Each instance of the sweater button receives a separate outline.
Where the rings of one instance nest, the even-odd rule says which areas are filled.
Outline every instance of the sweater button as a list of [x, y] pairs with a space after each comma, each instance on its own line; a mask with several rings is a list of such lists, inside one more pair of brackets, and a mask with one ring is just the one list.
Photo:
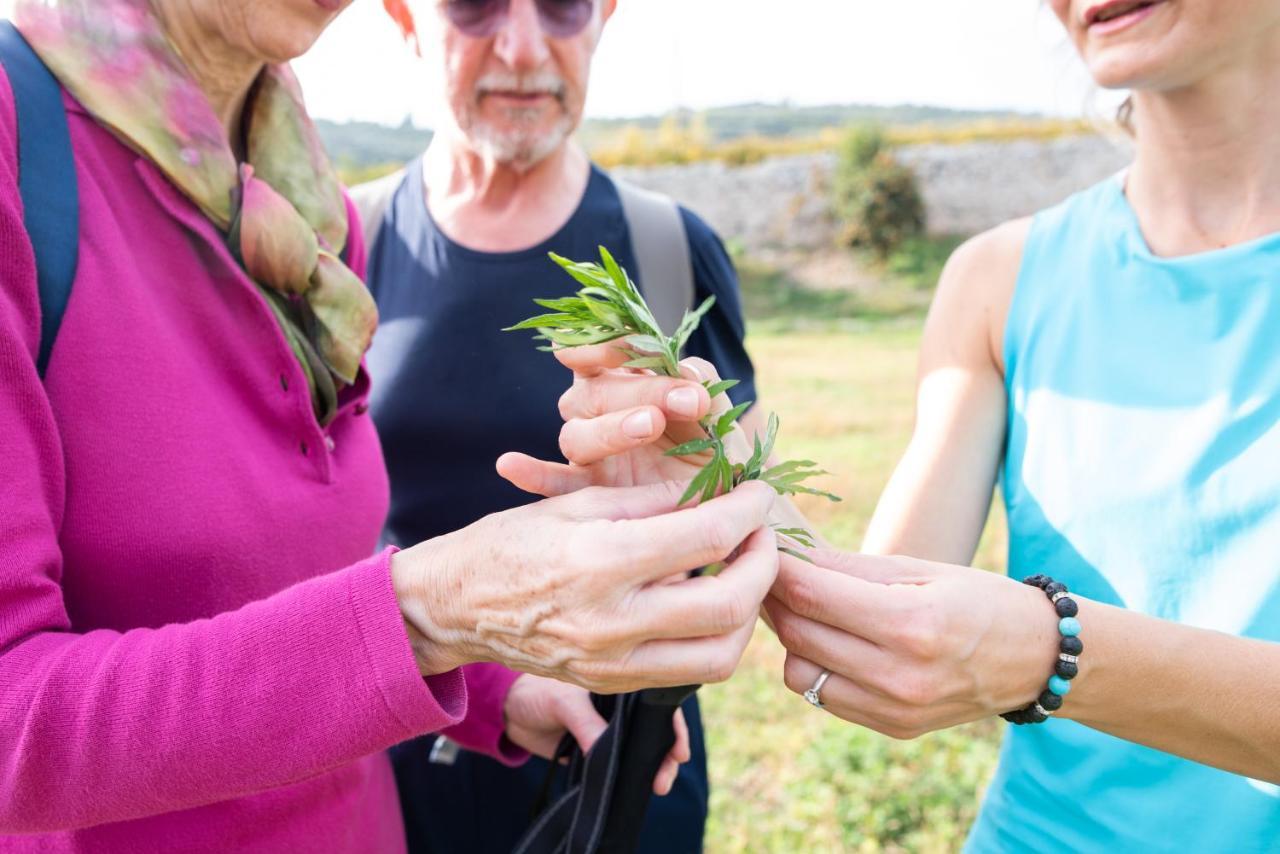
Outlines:
[[332, 453], [335, 450], [336, 444], [334, 440], [331, 436], [326, 435], [324, 438], [325, 445], [327, 450]]

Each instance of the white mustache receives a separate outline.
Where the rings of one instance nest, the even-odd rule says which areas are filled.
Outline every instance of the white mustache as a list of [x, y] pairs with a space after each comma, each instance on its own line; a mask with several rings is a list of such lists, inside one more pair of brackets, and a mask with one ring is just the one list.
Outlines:
[[547, 94], [557, 97], [561, 96], [565, 87], [563, 80], [557, 73], [547, 70], [521, 75], [505, 72], [491, 72], [481, 77], [476, 84], [476, 90], [481, 95], [491, 92], [513, 92], [521, 94]]

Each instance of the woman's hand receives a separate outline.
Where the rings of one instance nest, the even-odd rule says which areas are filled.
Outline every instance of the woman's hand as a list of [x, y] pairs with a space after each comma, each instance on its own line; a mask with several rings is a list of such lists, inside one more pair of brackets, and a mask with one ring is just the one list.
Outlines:
[[[631, 358], [620, 349], [620, 341], [605, 344], [556, 350], [556, 357], [573, 372], [573, 384], [558, 403], [565, 422], [560, 435], [560, 448], [569, 465], [538, 460], [523, 454], [505, 454], [499, 461], [499, 472], [522, 490], [544, 496], [560, 495], [593, 485], [630, 486], [673, 480], [688, 482], [699, 470], [705, 456], [667, 457], [663, 453], [680, 444], [707, 436], [696, 423], [710, 412], [724, 412], [733, 406], [723, 393], [712, 402], [702, 384], [720, 380], [715, 368], [707, 361], [690, 357], [681, 363], [686, 379], [676, 379], [620, 367]], [[746, 459], [750, 451], [741, 427], [726, 439], [732, 458]]]
[[839, 717], [897, 738], [909, 738], [1026, 706], [1043, 691], [1058, 654], [1057, 616], [1041, 591], [989, 572], [899, 557], [881, 557], [825, 551], [810, 552], [815, 565], [783, 555], [778, 579], [765, 607], [786, 650], [785, 684], [802, 695], [825, 669], [833, 673], [820, 692], [826, 709]]
[[[551, 679], [523, 674], [511, 685], [504, 707], [507, 737], [514, 743], [535, 755], [551, 759], [566, 731], [572, 734], [584, 753], [589, 751], [606, 727], [606, 722], [596, 710], [586, 690]], [[653, 787], [655, 794], [664, 795], [669, 793], [675, 781], [679, 766], [691, 758], [688, 729], [682, 711], [677, 709], [673, 722], [677, 740], [655, 777]]]
[[[593, 488], [485, 517], [469, 527], [393, 555], [392, 579], [419, 666], [424, 674], [442, 673], [469, 662], [494, 660], [514, 669], [567, 681], [603, 693], [721, 681], [730, 677], [749, 639], [756, 614], [776, 575], [777, 555], [773, 533], [764, 525], [775, 496], [764, 484], [749, 484], [694, 508], [676, 510], [683, 485], [670, 482], [626, 489]], [[728, 559], [728, 567], [716, 577], [677, 578], [695, 569]]]

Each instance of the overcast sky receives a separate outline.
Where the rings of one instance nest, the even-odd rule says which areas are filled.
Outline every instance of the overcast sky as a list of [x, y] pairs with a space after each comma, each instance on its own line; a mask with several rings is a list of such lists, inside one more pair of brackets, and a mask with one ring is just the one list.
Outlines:
[[[619, 0], [618, 11], [608, 26], [594, 66], [588, 115], [623, 116], [658, 113], [677, 106], [697, 108], [751, 101], [809, 104], [857, 102], [887, 104], [907, 102], [958, 107], [1004, 108], [1079, 116], [1094, 96], [1057, 23], [1038, 0], [672, 0]], [[357, 0], [308, 55], [296, 63], [313, 115], [335, 119], [364, 119], [397, 124], [410, 114], [421, 124], [430, 124], [437, 100], [439, 69], [431, 57], [415, 59], [383, 12], [379, 0]], [[430, 0], [411, 0], [423, 18]], [[0, 14], [12, 6], [11, 0], [0, 0]]]

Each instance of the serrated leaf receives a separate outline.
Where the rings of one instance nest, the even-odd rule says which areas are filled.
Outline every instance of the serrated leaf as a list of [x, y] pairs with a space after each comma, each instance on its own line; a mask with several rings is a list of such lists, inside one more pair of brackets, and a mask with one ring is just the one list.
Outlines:
[[695, 439], [672, 448], [665, 452], [664, 456], [672, 457], [687, 456], [702, 453], [715, 447], [715, 443], [710, 439]]
[[817, 465], [815, 462], [808, 460], [790, 460], [774, 466], [763, 473], [762, 477], [766, 479], [772, 479], [785, 476], [802, 469], [811, 468]]
[[832, 493], [816, 489], [795, 484], [786, 484], [780, 485], [770, 482], [769, 485], [774, 487], [774, 490], [784, 495], [797, 494], [808, 494], [826, 498], [829, 500], [837, 503], [843, 501], [840, 497]]

